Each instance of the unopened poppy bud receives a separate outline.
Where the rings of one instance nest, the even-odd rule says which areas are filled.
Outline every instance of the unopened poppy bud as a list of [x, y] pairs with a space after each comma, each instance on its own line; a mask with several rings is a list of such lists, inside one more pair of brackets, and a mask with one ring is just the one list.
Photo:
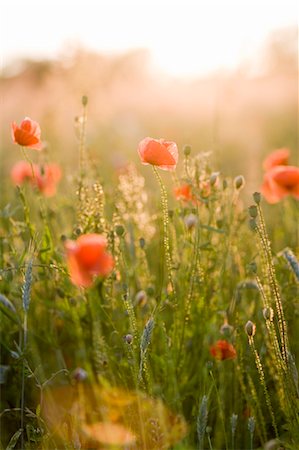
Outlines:
[[184, 217], [184, 222], [188, 230], [192, 229], [196, 224], [197, 222], [197, 217], [193, 214], [189, 214], [188, 216]]
[[78, 237], [79, 236], [82, 234], [82, 230], [81, 227], [77, 227], [75, 231], [75, 233]]
[[85, 94], [82, 98], [82, 105], [85, 107], [87, 105], [88, 101], [88, 98]]
[[256, 204], [259, 204], [261, 200], [261, 193], [259, 192], [254, 192], [253, 194], [253, 198]]
[[253, 274], [257, 273], [257, 265], [255, 261], [253, 261], [249, 263], [247, 267], [248, 272], [251, 273], [255, 273]]
[[78, 382], [86, 380], [88, 376], [87, 372], [83, 369], [79, 367], [72, 372], [72, 377], [74, 380]]
[[143, 290], [141, 290], [136, 294], [135, 299], [135, 304], [138, 305], [142, 306], [146, 303], [147, 299], [147, 295], [145, 291]]
[[211, 174], [210, 179], [210, 185], [213, 186], [217, 183], [219, 174], [219, 172], [215, 172]]
[[140, 238], [139, 240], [139, 244], [142, 249], [145, 247], [145, 239], [144, 238]]
[[256, 218], [258, 214], [257, 207], [255, 205], [251, 205], [248, 209], [249, 210], [249, 214], [252, 218]]
[[221, 334], [222, 334], [228, 337], [231, 336], [232, 333], [234, 328], [232, 328], [234, 327], [228, 324], [229, 323], [225, 323], [221, 326], [220, 330]]
[[124, 341], [128, 344], [130, 345], [132, 343], [133, 339], [133, 335], [132, 334], [128, 334], [124, 336]]
[[60, 238], [61, 242], [65, 242], [67, 240], [67, 236], [63, 234], [60, 236]]
[[265, 320], [267, 320], [272, 321], [274, 316], [274, 312], [272, 308], [270, 307], [265, 307], [263, 310], [263, 315]]
[[228, 185], [227, 180], [224, 179], [222, 185], [223, 183], [223, 190], [225, 190], [226, 189]]
[[222, 228], [223, 224], [223, 220], [222, 219], [218, 219], [217, 218], [216, 223], [217, 228]]
[[245, 180], [243, 176], [242, 175], [238, 175], [240, 176], [235, 177], [234, 181], [234, 185], [235, 189], [239, 190], [244, 187], [245, 183]]
[[184, 148], [184, 154], [185, 156], [189, 156], [191, 153], [191, 146], [189, 145], [185, 145]]
[[248, 321], [245, 326], [245, 330], [248, 336], [254, 336], [256, 331], [256, 326], [252, 321]]
[[118, 237], [119, 235], [119, 237], [123, 236], [123, 235], [125, 231], [124, 227], [121, 225], [116, 225], [115, 227], [115, 231]]
[[254, 218], [251, 218], [248, 223], [249, 224], [249, 228], [253, 231], [255, 231], [257, 227], [257, 226], [256, 222]]
[[151, 285], [147, 287], [146, 291], [147, 295], [151, 297], [152, 296], [154, 295], [155, 291], [153, 286]]

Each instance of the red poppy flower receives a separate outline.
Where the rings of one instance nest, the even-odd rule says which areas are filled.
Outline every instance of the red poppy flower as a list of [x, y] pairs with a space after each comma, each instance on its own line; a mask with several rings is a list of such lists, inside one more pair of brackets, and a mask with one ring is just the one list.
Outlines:
[[178, 149], [176, 143], [162, 139], [157, 140], [149, 137], [147, 137], [140, 142], [138, 148], [138, 152], [141, 160], [143, 164], [150, 164], [158, 167], [164, 170], [175, 170], [178, 160]]
[[299, 168], [294, 166], [276, 166], [265, 173], [261, 191], [267, 202], [272, 204], [277, 203], [287, 196], [290, 195], [294, 197], [299, 201]]
[[37, 179], [37, 185], [39, 189], [46, 197], [50, 197], [56, 194], [56, 184], [60, 181], [62, 173], [60, 167], [56, 164], [49, 164], [41, 167], [38, 174]]
[[263, 162], [263, 167], [265, 171], [269, 171], [271, 169], [276, 166], [287, 165], [289, 160], [290, 153], [289, 149], [285, 148], [281, 148], [276, 150], [266, 157], [264, 161]]
[[192, 188], [190, 184], [184, 184], [175, 188], [174, 189], [174, 195], [177, 200], [182, 200], [187, 202], [190, 201], [194, 201], [195, 199], [194, 195], [192, 193]]
[[42, 150], [42, 143], [40, 139], [41, 131], [39, 124], [27, 117], [26, 117], [19, 126], [14, 122], [11, 124], [12, 136], [13, 141], [21, 146], [26, 147], [37, 150]]
[[107, 276], [111, 271], [114, 265], [114, 262], [112, 256], [106, 252], [107, 243], [105, 238], [98, 234], [86, 234], [81, 236], [75, 241], [66, 241], [65, 246], [68, 265], [72, 282], [77, 286], [88, 287], [92, 285], [95, 276]]
[[225, 340], [218, 340], [214, 345], [210, 347], [210, 352], [213, 357], [218, 360], [235, 359], [237, 355], [236, 351], [232, 344], [231, 344]]
[[55, 164], [47, 164], [41, 167], [36, 164], [31, 164], [27, 162], [23, 161], [18, 161], [13, 167], [11, 171], [11, 178], [14, 184], [19, 186], [28, 181], [33, 185], [37, 186], [41, 193], [47, 197], [53, 196], [56, 192], [56, 186], [59, 181], [61, 177], [61, 170], [59, 166]]
[[[38, 172], [38, 166], [34, 163], [31, 168], [31, 165], [27, 162], [23, 161], [19, 161], [12, 167], [10, 175], [11, 175], [12, 182], [16, 185], [21, 186], [24, 182], [28, 181], [33, 182], [33, 174], [34, 172], [34, 176], [36, 177]], [[33, 169], [33, 173], [32, 172], [32, 167]]]

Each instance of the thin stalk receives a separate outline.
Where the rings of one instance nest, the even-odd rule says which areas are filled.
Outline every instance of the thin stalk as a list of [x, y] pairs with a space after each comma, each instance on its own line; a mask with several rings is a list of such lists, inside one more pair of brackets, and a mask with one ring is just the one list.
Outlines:
[[168, 282], [171, 288], [172, 293], [174, 298], [176, 298], [176, 292], [174, 282], [172, 276], [172, 259], [170, 250], [169, 227], [168, 204], [167, 193], [165, 187], [163, 183], [160, 175], [156, 167], [152, 166], [155, 175], [159, 184], [161, 196], [161, 201], [163, 216], [163, 236], [164, 254], [167, 272]]

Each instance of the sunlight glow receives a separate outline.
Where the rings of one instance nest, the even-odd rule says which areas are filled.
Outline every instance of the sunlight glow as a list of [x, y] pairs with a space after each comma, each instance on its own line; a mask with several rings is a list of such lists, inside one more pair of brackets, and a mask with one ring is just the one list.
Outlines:
[[1, 7], [1, 53], [2, 65], [7, 65], [14, 57], [55, 57], [61, 55], [64, 48], [78, 45], [102, 52], [120, 52], [136, 48], [146, 48], [150, 50], [154, 63], [162, 70], [173, 75], [189, 75], [202, 74], [221, 69], [233, 69], [240, 63], [254, 56], [271, 31], [275, 29], [298, 24], [297, 2], [287, 1], [222, 1], [218, 0], [202, 1], [166, 1], [162, 2], [141, 0], [137, 2], [127, 1], [67, 1], [49, 0], [39, 1], [5, 0]]

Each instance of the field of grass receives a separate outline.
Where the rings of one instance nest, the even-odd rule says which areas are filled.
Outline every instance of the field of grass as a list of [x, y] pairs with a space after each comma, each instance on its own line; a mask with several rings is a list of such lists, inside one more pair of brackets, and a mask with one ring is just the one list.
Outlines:
[[[82, 109], [76, 122], [77, 152], [69, 169], [66, 164], [60, 168], [51, 156], [50, 146], [37, 150], [15, 128], [9, 151], [14, 162], [21, 161], [3, 181], [0, 217], [0, 302], [1, 336], [0, 396], [1, 449], [115, 449], [140, 450], [161, 449], [192, 450], [282, 449], [299, 450], [299, 393], [296, 363], [299, 357], [299, 307], [298, 292], [299, 270], [298, 214], [299, 178], [296, 167], [288, 164], [288, 157], [272, 164], [280, 167], [279, 187], [267, 177], [272, 200], [266, 190], [244, 194], [247, 174], [226, 176], [219, 172], [210, 153], [186, 145], [178, 146], [179, 165], [175, 171], [176, 157], [168, 152], [176, 150], [176, 145], [152, 140], [137, 142], [135, 159], [108, 173], [89, 150], [87, 122], [88, 98], [82, 97]], [[34, 138], [39, 144], [39, 135], [36, 131]], [[267, 167], [264, 180], [272, 168]]]

